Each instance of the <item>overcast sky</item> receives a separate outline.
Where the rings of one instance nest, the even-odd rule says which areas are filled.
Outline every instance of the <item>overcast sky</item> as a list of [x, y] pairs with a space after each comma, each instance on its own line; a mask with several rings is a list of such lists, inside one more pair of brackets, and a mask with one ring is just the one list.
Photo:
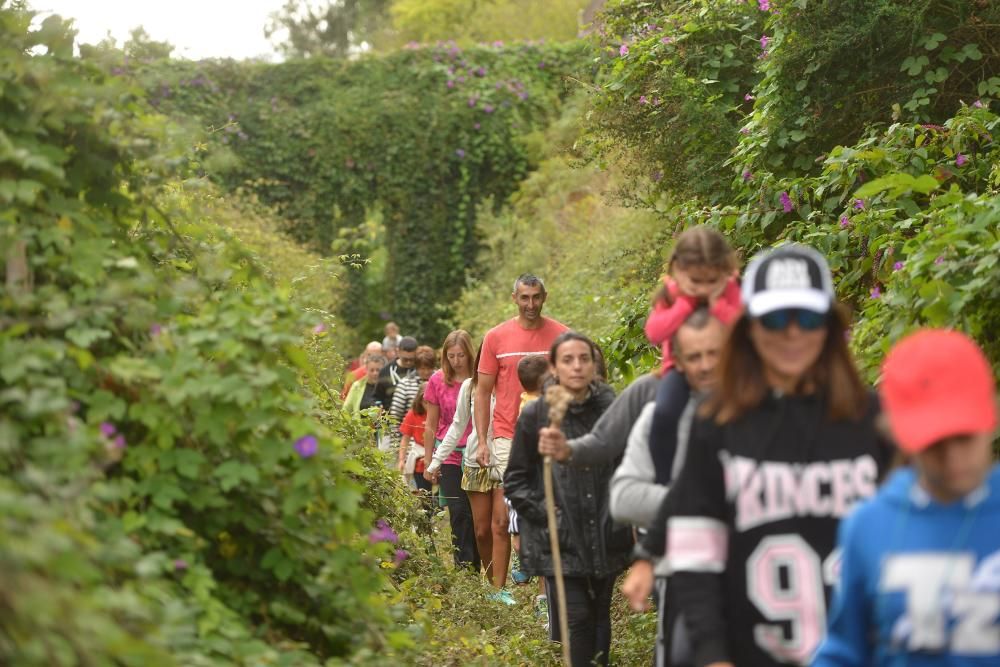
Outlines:
[[121, 46], [132, 28], [142, 25], [153, 39], [168, 42], [175, 46], [174, 56], [194, 59], [231, 57], [237, 59], [266, 56], [276, 59], [273, 48], [262, 33], [269, 14], [283, 6], [283, 0], [29, 0], [30, 6], [44, 17], [51, 13], [74, 18], [78, 43], [95, 43], [104, 38], [109, 30]]

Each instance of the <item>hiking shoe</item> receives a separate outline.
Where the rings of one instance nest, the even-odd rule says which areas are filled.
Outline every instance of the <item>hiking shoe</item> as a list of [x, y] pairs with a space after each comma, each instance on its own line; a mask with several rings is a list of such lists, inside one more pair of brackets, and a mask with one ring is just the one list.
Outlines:
[[522, 571], [519, 557], [516, 551], [514, 551], [512, 556], [510, 577], [515, 584], [528, 584], [531, 580], [531, 576]]
[[534, 603], [535, 618], [542, 622], [544, 628], [548, 630], [549, 621], [548, 602], [546, 595], [536, 595]]
[[487, 596], [489, 600], [501, 602], [507, 605], [516, 605], [517, 603], [512, 594], [508, 591], [504, 589], [499, 589], [501, 590], [492, 593]]

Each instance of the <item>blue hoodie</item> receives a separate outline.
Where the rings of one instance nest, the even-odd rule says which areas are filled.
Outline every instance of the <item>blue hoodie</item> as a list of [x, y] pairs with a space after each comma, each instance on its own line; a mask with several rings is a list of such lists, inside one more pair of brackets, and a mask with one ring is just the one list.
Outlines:
[[918, 667], [931, 666], [980, 667], [1000, 665], [1000, 465], [992, 469], [984, 485], [962, 500], [946, 505], [933, 500], [918, 484], [912, 468], [898, 470], [874, 498], [863, 505], [841, 524], [838, 543], [842, 551], [840, 577], [831, 608], [829, 633], [812, 664], [816, 667], [878, 666], [883, 667]]

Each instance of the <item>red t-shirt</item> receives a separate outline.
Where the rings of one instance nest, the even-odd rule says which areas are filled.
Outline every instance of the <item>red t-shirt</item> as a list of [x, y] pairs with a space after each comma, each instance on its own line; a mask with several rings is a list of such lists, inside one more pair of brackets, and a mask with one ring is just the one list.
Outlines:
[[[416, 441], [418, 445], [423, 444], [423, 436], [426, 419], [426, 415], [416, 415], [411, 408], [403, 418], [399, 428], [401, 434], [408, 435]], [[425, 471], [425, 466], [423, 457], [418, 457], [415, 466], [415, 473], [421, 473]]]
[[484, 338], [481, 357], [478, 372], [496, 376], [495, 392], [496, 400], [493, 416], [494, 438], [512, 438], [517, 420], [521, 394], [523, 390], [517, 374], [517, 365], [523, 357], [535, 354], [548, 356], [553, 341], [568, 328], [558, 321], [543, 317], [543, 325], [537, 329], [523, 329], [516, 318], [507, 321], [491, 329]]

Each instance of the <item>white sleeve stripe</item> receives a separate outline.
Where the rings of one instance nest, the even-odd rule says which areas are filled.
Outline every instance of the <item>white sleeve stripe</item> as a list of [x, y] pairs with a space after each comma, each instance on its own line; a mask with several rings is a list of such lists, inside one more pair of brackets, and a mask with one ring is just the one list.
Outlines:
[[682, 571], [719, 573], [724, 571], [728, 553], [728, 527], [720, 521], [704, 517], [671, 517], [668, 524], [667, 559], [672, 572]]

